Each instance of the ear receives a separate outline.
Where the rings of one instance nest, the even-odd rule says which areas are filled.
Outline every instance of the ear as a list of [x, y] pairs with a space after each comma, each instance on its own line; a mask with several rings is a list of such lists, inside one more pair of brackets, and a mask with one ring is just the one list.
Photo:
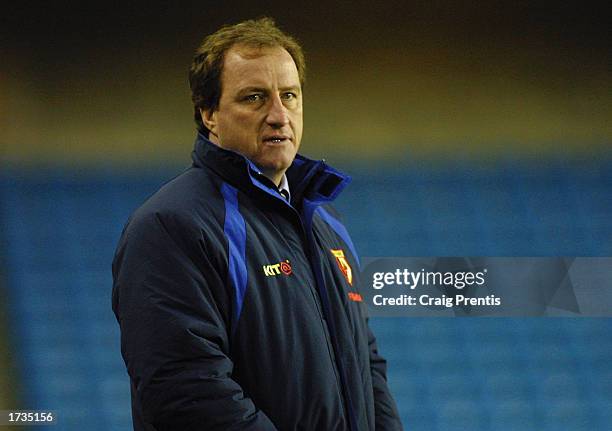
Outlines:
[[210, 131], [212, 135], [217, 136], [217, 121], [216, 110], [208, 110], [200, 109], [200, 112], [203, 123], [209, 131]]

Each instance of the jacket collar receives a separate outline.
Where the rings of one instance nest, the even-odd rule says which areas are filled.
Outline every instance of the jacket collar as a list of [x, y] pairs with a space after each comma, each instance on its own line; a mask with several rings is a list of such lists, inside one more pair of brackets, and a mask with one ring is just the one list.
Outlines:
[[[285, 201], [278, 193], [274, 184], [262, 174], [255, 164], [245, 157], [233, 151], [224, 149], [209, 141], [202, 133], [198, 133], [195, 142], [192, 157], [194, 167], [207, 167], [216, 173], [227, 182], [244, 191], [250, 191], [253, 186], [262, 190], [281, 200]], [[320, 204], [333, 201], [352, 179], [348, 176], [328, 165], [323, 161], [315, 161], [298, 154], [286, 172], [293, 203], [300, 203], [304, 199]]]

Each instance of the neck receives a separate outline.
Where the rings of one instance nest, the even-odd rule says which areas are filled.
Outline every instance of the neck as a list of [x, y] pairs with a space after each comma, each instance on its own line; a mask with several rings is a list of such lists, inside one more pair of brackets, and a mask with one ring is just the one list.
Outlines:
[[284, 173], [285, 172], [271, 174], [271, 173], [262, 170], [262, 173], [276, 185], [276, 187], [279, 187], [281, 183], [282, 177]]

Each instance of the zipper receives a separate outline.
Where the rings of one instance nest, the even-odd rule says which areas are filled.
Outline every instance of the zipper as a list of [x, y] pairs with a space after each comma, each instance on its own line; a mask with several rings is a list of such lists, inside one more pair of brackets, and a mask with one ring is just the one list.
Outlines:
[[[314, 213], [317, 205], [312, 204], [312, 208], [308, 208], [308, 215], [304, 201], [308, 200], [302, 195], [302, 215], [288, 202], [271, 188], [267, 186], [256, 178], [250, 177], [255, 180], [252, 184], [271, 198], [281, 202], [284, 207], [290, 210], [291, 215], [298, 220], [302, 237], [306, 244], [306, 256], [310, 264], [315, 280], [315, 289], [309, 285], [326, 339], [329, 356], [332, 363], [338, 391], [340, 395], [341, 406], [349, 429], [354, 431], [358, 430], [351, 399], [348, 392], [347, 379], [336, 336], [335, 325], [332, 319], [329, 303], [324, 287], [324, 280], [320, 260], [314, 239], [313, 224]], [[308, 170], [304, 178], [311, 178], [319, 171], [324, 169], [324, 162], [318, 162]], [[262, 175], [259, 171], [254, 172], [258, 175]]]

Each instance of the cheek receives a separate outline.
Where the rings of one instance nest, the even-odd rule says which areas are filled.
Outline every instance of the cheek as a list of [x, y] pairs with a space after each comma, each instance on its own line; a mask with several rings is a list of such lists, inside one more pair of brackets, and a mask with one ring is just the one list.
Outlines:
[[227, 136], [241, 137], [245, 137], [258, 131], [258, 124], [257, 119], [252, 113], [236, 111], [226, 114], [219, 123], [220, 132]]
[[293, 122], [294, 133], [299, 137], [301, 138], [303, 127], [303, 118], [301, 112], [300, 113], [295, 115], [292, 122]]

